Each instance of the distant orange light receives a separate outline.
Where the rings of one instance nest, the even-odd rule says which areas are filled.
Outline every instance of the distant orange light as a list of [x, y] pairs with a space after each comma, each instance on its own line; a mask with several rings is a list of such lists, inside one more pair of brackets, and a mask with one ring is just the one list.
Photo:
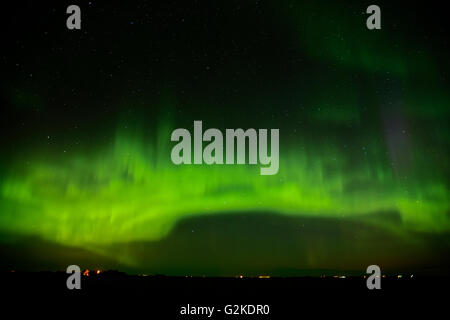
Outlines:
[[96, 273], [96, 274], [100, 274], [101, 272], [101, 270], [97, 270]]
[[262, 279], [267, 279], [271, 277], [268, 275], [260, 275], [259, 278]]
[[87, 269], [83, 272], [83, 276], [89, 276], [89, 270]]

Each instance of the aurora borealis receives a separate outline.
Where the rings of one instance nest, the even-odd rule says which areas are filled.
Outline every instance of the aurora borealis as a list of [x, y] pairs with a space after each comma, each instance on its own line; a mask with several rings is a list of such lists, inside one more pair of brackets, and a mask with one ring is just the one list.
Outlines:
[[[240, 272], [296, 275], [296, 269], [309, 270], [329, 269], [358, 270], [373, 256], [392, 269], [433, 268], [448, 274], [450, 249], [449, 132], [450, 89], [448, 74], [448, 31], [430, 9], [413, 6], [408, 9], [381, 1], [383, 30], [369, 31], [365, 28], [365, 5], [354, 1], [342, 5], [309, 1], [232, 1], [219, 5], [201, 1], [182, 5], [171, 1], [117, 5], [93, 1], [80, 3], [84, 22], [80, 31], [65, 30], [65, 3], [40, 7], [29, 2], [25, 9], [13, 10], [7, 21], [6, 49], [2, 56], [3, 81], [2, 86], [2, 159], [0, 163], [0, 236], [1, 268], [14, 268], [22, 249], [37, 239], [42, 246], [33, 247], [36, 258], [21, 268], [60, 268], [75, 256], [48, 262], [47, 245], [81, 249], [114, 263], [84, 257], [86, 265], [110, 269], [116, 263], [127, 271], [171, 274], [200, 273], [228, 275]], [[203, 165], [175, 166], [170, 159], [172, 130], [182, 127], [191, 130], [194, 120], [201, 120], [207, 128], [280, 128], [280, 163], [277, 175], [260, 175], [258, 165]], [[426, 28], [416, 21], [421, 14]]]

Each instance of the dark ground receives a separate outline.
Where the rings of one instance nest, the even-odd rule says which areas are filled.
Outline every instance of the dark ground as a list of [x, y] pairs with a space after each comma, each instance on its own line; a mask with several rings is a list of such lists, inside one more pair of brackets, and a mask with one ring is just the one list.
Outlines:
[[[229, 318], [248, 319], [298, 319], [313, 316], [317, 318], [337, 316], [364, 318], [368, 316], [386, 317], [397, 316], [404, 318], [424, 311], [432, 318], [445, 310], [448, 300], [447, 288], [450, 282], [448, 277], [419, 277], [398, 279], [394, 277], [381, 278], [381, 290], [368, 290], [363, 277], [358, 277], [342, 279], [329, 277], [325, 278], [274, 278], [268, 279], [246, 278], [193, 278], [154, 276], [149, 277], [133, 276], [117, 273], [86, 277], [82, 277], [81, 290], [67, 290], [66, 285], [67, 274], [63, 273], [26, 273], [11, 272], [0, 274], [3, 291], [9, 293], [2, 298], [5, 308], [14, 308], [16, 315], [41, 311], [48, 315], [61, 315], [60, 312], [92, 317], [102, 317], [124, 315], [128, 318], [161, 319], [207, 319], [207, 315], [180, 315], [180, 308], [188, 304], [198, 306], [213, 306], [222, 312], [215, 312], [211, 319], [225, 319]], [[270, 308], [270, 315], [251, 315], [241, 316], [224, 314], [224, 306], [235, 304], [268, 304]]]

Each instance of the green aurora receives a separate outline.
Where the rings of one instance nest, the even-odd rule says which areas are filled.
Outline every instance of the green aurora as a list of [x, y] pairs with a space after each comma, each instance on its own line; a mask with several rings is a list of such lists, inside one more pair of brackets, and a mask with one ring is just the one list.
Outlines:
[[[23, 234], [36, 234], [50, 241], [71, 246], [81, 246], [97, 250], [106, 244], [144, 240], [158, 240], [167, 235], [178, 220], [191, 216], [238, 212], [267, 211], [280, 214], [320, 217], [355, 218], [385, 211], [399, 211], [403, 227], [392, 232], [420, 231], [435, 233], [449, 232], [450, 220], [446, 213], [449, 209], [449, 194], [444, 180], [439, 178], [439, 170], [428, 170], [415, 175], [415, 168], [426, 166], [427, 157], [412, 152], [407, 180], [392, 168], [384, 146], [371, 146], [369, 150], [361, 150], [361, 156], [368, 159], [349, 169], [350, 156], [332, 145], [327, 144], [309, 149], [305, 144], [299, 143], [281, 148], [280, 172], [273, 176], [261, 176], [257, 165], [185, 165], [175, 166], [170, 161], [170, 127], [168, 124], [158, 131], [157, 143], [152, 144], [140, 134], [131, 135], [120, 129], [110, 146], [88, 154], [78, 153], [64, 159], [48, 157], [48, 161], [33, 160], [22, 170], [12, 169], [2, 182], [1, 221], [2, 229]], [[392, 228], [388, 222], [378, 221], [385, 228]]]
[[[265, 212], [282, 216], [362, 221], [412, 242], [418, 233], [442, 236], [448, 250], [450, 226], [450, 203], [448, 155], [450, 136], [448, 125], [450, 98], [448, 87], [439, 80], [440, 72], [427, 44], [411, 42], [402, 30], [395, 32], [389, 29], [390, 15], [383, 21], [388, 31], [370, 33], [357, 25], [364, 22], [363, 9], [310, 4], [291, 7], [284, 3], [275, 11], [286, 17], [280, 25], [290, 31], [288, 45], [290, 54], [318, 64], [307, 75], [296, 74], [285, 90], [292, 92], [286, 97], [256, 96], [250, 93], [242, 95], [219, 120], [217, 111], [224, 105], [211, 103], [211, 99], [191, 99], [189, 111], [177, 113], [183, 104], [174, 89], [162, 87], [169, 99], [159, 98], [133, 103], [135, 98], [124, 93], [123, 102], [116, 102], [117, 117], [108, 117], [105, 132], [89, 130], [85, 136], [93, 135], [92, 145], [74, 145], [80, 138], [63, 126], [37, 138], [28, 133], [31, 143], [22, 143], [3, 163], [0, 185], [0, 234], [32, 235], [53, 243], [90, 250], [129, 265], [137, 264], [136, 259], [114, 249], [114, 243], [156, 242], [168, 237], [178, 223], [192, 217]], [[204, 127], [243, 128], [280, 128], [280, 170], [275, 176], [259, 176], [259, 165], [174, 165], [170, 160], [170, 134], [177, 126], [192, 129], [193, 120], [203, 120]], [[36, 94], [37, 88], [24, 81], [20, 89], [5, 89], [13, 109], [20, 114], [32, 113], [35, 107], [50, 113], [54, 110], [43, 93]], [[401, 224], [379, 218], [379, 212], [398, 212]], [[243, 117], [240, 122], [233, 114], [245, 108], [249, 101], [253, 101], [248, 109], [254, 118]], [[151, 117], [157, 117], [156, 125], [144, 123], [150, 116], [140, 107], [142, 103], [153, 110]], [[64, 143], [52, 144], [55, 135], [64, 136]], [[270, 117], [273, 112], [286, 115], [283, 119]], [[170, 78], [172, 69], [168, 67], [165, 79]], [[124, 110], [139, 110], [130, 116]], [[85, 102], [94, 108], [96, 103]], [[265, 112], [252, 112], [259, 108]]]

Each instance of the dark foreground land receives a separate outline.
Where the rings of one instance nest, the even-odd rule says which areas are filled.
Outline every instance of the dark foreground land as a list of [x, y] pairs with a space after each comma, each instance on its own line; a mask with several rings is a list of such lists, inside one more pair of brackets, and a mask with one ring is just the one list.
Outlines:
[[[380, 290], [367, 290], [365, 279], [361, 277], [339, 278], [328, 277], [322, 278], [212, 278], [149, 276], [132, 276], [119, 273], [107, 273], [82, 277], [80, 290], [68, 290], [66, 286], [67, 275], [63, 272], [55, 273], [29, 273], [8, 272], [0, 274], [3, 293], [2, 305], [13, 308], [16, 315], [32, 312], [49, 314], [57, 310], [81, 315], [86, 314], [100, 316], [127, 314], [129, 318], [162, 319], [296, 319], [308, 317], [312, 314], [316, 317], [341, 315], [346, 317], [387, 316], [395, 315], [404, 317], [425, 311], [429, 316], [447, 313], [449, 277], [382, 277]], [[269, 314], [226, 314], [225, 310], [242, 313], [241, 305], [268, 305]], [[182, 309], [190, 307], [215, 307], [213, 315], [182, 315]], [[244, 308], [244, 312], [251, 310]]]

